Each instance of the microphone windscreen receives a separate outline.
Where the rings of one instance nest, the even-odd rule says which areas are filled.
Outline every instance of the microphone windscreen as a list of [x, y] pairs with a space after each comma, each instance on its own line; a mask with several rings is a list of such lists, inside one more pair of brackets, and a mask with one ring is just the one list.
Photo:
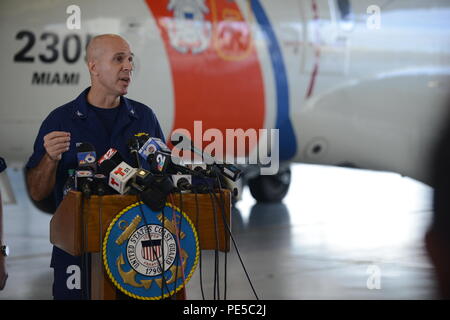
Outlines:
[[162, 174], [166, 172], [169, 166], [170, 158], [170, 154], [164, 153], [166, 152], [156, 151], [151, 158], [152, 160], [150, 163], [150, 171], [157, 174]]
[[115, 169], [114, 168], [119, 164], [114, 161], [110, 159], [105, 159], [99, 164], [98, 169], [99, 173], [100, 173], [106, 176], [109, 176], [110, 172], [111, 172]]
[[111, 148], [98, 160], [98, 164], [100, 165], [106, 160], [110, 160], [114, 162], [117, 165], [124, 160], [118, 151], [119, 150], [113, 149], [115, 148]]
[[89, 143], [85, 142], [77, 142], [76, 145], [76, 151], [79, 152], [84, 152], [95, 151], [95, 149], [93, 145]]
[[133, 136], [128, 140], [127, 145], [130, 150], [140, 150], [139, 141], [138, 137], [134, 136]]
[[136, 134], [135, 136], [137, 137], [139, 145], [139, 147], [142, 147], [149, 138], [150, 138], [148, 134], [146, 133], [142, 133], [140, 134]]

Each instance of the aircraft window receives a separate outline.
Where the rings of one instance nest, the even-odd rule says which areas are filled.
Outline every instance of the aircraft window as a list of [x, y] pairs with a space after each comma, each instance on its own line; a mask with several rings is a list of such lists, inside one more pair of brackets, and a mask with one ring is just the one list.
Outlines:
[[351, 5], [349, 0], [337, 0], [338, 7], [339, 9], [340, 17], [342, 21], [347, 21], [351, 20]]
[[344, 31], [350, 31], [353, 29], [354, 25], [352, 10], [350, 0], [337, 0], [337, 5], [339, 13], [339, 22], [340, 28]]

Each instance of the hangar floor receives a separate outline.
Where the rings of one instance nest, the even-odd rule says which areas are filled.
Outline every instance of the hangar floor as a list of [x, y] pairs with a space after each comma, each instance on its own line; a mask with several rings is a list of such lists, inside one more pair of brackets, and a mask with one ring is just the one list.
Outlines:
[[[259, 299], [435, 299], [435, 286], [432, 268], [423, 247], [423, 237], [431, 215], [431, 188], [413, 180], [394, 174], [297, 164], [292, 167], [292, 183], [289, 193], [282, 204], [259, 204], [254, 201], [247, 188], [233, 213], [233, 232], [241, 256]], [[7, 260], [9, 278], [5, 289], [0, 292], [0, 299], [51, 299], [52, 273], [49, 267], [51, 248], [49, 241], [49, 223], [51, 216], [37, 211], [27, 199], [21, 173], [8, 168], [8, 174], [12, 181], [18, 204], [4, 206], [4, 237], [11, 249], [11, 255]], [[226, 299], [256, 299], [233, 247], [227, 256], [227, 274]], [[213, 299], [214, 252], [204, 252], [202, 258], [203, 291], [206, 299]], [[202, 299], [198, 269], [187, 286], [187, 299]], [[223, 254], [219, 255], [220, 274], [220, 298], [224, 299], [223, 269], [225, 258]]]

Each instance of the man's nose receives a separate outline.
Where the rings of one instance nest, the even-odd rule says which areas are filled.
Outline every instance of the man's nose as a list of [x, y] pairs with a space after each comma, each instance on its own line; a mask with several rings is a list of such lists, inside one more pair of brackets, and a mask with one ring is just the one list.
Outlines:
[[123, 69], [126, 70], [132, 71], [133, 69], [133, 65], [132, 61], [126, 60], [125, 61], [123, 65]]

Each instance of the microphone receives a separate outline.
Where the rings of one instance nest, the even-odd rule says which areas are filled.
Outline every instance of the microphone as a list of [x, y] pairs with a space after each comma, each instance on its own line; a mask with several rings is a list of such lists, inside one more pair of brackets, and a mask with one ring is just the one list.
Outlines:
[[80, 168], [91, 168], [94, 172], [96, 169], [96, 154], [94, 146], [92, 144], [84, 142], [77, 142], [76, 145], [77, 154], [78, 166]]
[[187, 191], [192, 189], [192, 175], [178, 174], [176, 175], [172, 175], [172, 180], [175, 187], [182, 191]]
[[218, 167], [219, 171], [219, 173], [235, 182], [239, 179], [242, 173], [242, 172], [240, 169], [233, 165], [224, 163], [222, 164], [216, 164], [218, 163], [214, 164]]
[[141, 199], [144, 203], [154, 211], [160, 211], [164, 208], [166, 201], [167, 195], [174, 190], [173, 182], [169, 178], [168, 176], [152, 176], [152, 178], [146, 189], [140, 193]]
[[109, 177], [110, 173], [122, 162], [124, 161], [124, 160], [116, 149], [112, 148], [110, 148], [98, 161], [98, 172], [108, 177]]
[[207, 164], [211, 164], [212, 166], [217, 168], [219, 170], [213, 170], [216, 172], [236, 182], [241, 176], [242, 172], [239, 168], [234, 165], [225, 163], [217, 163], [215, 158], [199, 149], [195, 147], [192, 141], [185, 136], [181, 134], [176, 134], [180, 138], [177, 140], [171, 139], [171, 143], [175, 146], [182, 143], [183, 147], [186, 147], [191, 151], [195, 153], [205, 159]]
[[181, 163], [181, 159], [175, 157], [168, 153], [160, 151], [156, 151], [155, 153], [150, 155], [147, 159], [150, 166], [150, 171], [156, 174], [178, 174], [193, 175], [198, 176], [204, 178], [206, 177], [204, 173], [205, 172], [195, 171], [183, 165], [178, 164], [176, 163]]
[[93, 179], [94, 173], [90, 170], [76, 170], [74, 174], [75, 178], [75, 189], [82, 192], [85, 196], [90, 196], [92, 192]]
[[84, 195], [84, 196], [89, 197], [93, 194], [94, 181], [93, 177], [89, 177], [82, 181], [81, 185], [80, 190]]
[[191, 174], [192, 171], [180, 164], [182, 162], [181, 159], [174, 157], [171, 153], [171, 151], [165, 143], [161, 139], [157, 138], [149, 137], [139, 150], [139, 153], [143, 159], [145, 159], [150, 166], [150, 172], [157, 174], [175, 174], [180, 172], [188, 174]]
[[113, 148], [110, 148], [98, 161], [98, 165], [100, 165], [106, 160], [110, 160], [117, 164], [118, 164], [123, 161], [123, 159], [117, 150]]
[[65, 197], [68, 193], [69, 191], [74, 190], [78, 190], [76, 189], [75, 170], [73, 169], [69, 169], [68, 172], [68, 177], [64, 185], [63, 190], [63, 197]]
[[127, 144], [130, 152], [134, 157], [135, 162], [136, 160], [136, 166], [137, 168], [141, 168], [140, 160], [139, 157], [140, 141], [138, 137], [134, 136], [132, 136], [128, 141], [128, 143]]
[[118, 165], [110, 172], [109, 176], [108, 185], [115, 190], [121, 194], [127, 193], [130, 189], [130, 185], [137, 170], [123, 161]]
[[147, 160], [150, 166], [150, 171], [156, 174], [165, 174], [168, 169], [169, 165], [170, 158], [170, 154], [165, 153], [160, 151], [156, 151], [148, 157]]
[[108, 184], [108, 178], [103, 174], [95, 174], [94, 177], [94, 190], [93, 194], [101, 196], [111, 193]]
[[135, 176], [135, 183], [141, 186], [145, 186], [151, 183], [153, 178], [153, 176], [150, 171], [143, 169], [138, 169]]
[[[107, 177], [106, 185], [121, 194], [129, 193], [131, 187], [139, 191], [144, 190], [144, 186], [148, 182], [144, 179], [147, 175], [148, 171], [144, 169], [136, 169], [127, 164], [116, 149], [111, 148], [99, 159], [99, 173]], [[99, 191], [103, 193], [103, 190]]]
[[170, 153], [171, 151], [167, 146], [161, 139], [157, 138], [150, 137], [144, 142], [138, 152], [142, 158], [146, 160], [148, 159], [149, 155], [153, 154], [157, 151], [161, 151], [165, 152]]

